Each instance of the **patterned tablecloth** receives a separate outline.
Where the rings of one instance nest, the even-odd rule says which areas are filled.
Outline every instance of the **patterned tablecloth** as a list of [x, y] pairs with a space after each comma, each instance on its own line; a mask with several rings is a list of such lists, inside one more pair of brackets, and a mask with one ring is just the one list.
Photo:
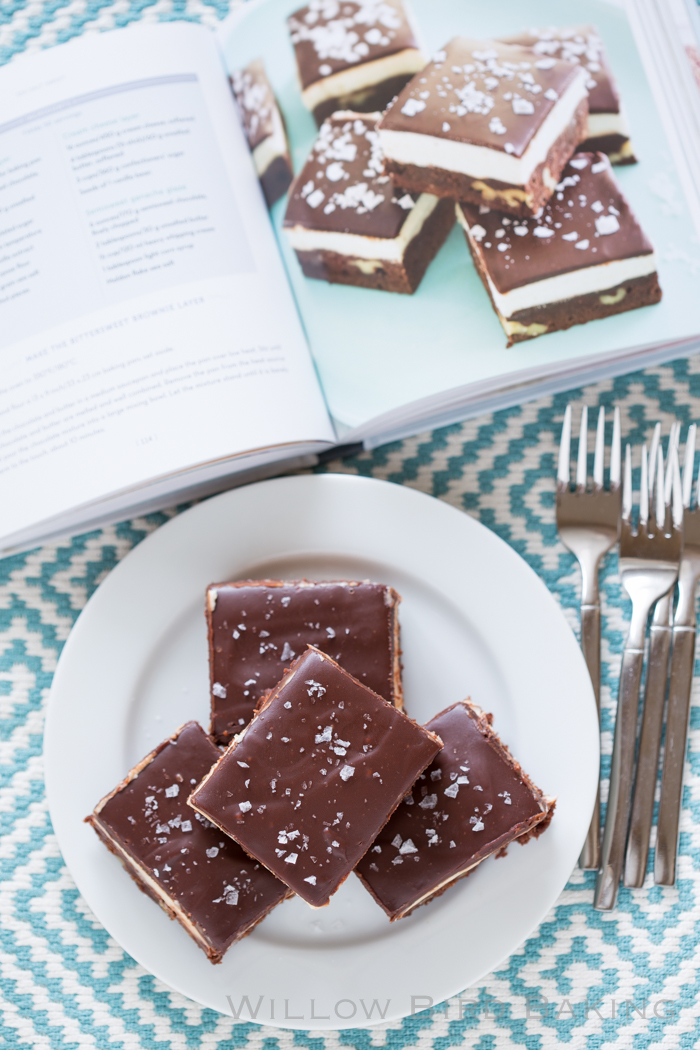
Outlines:
[[[460, 997], [394, 1024], [329, 1033], [301, 1033], [241, 1023], [199, 1007], [157, 982], [110, 939], [81, 900], [63, 863], [51, 828], [43, 785], [42, 740], [45, 705], [60, 649], [86, 600], [120, 558], [177, 510], [91, 533], [0, 562], [0, 1045], [57, 1048], [219, 1048], [248, 1045], [265, 1050], [298, 1046], [314, 1049], [415, 1046], [440, 1050], [468, 1044], [478, 1050], [621, 1047], [695, 1047], [700, 1041], [698, 936], [700, 928], [700, 710], [694, 706], [685, 779], [678, 882], [674, 889], [655, 888], [649, 875], [642, 891], [621, 890], [618, 909], [608, 915], [591, 909], [594, 874], [574, 871], [560, 899], [540, 927], [502, 967]], [[554, 460], [566, 398], [545, 399], [397, 443], [345, 461], [327, 464], [323, 470], [372, 476], [415, 487], [472, 514], [514, 547], [546, 582], [576, 629], [579, 571], [557, 539], [554, 518]], [[190, 18], [213, 24], [228, 12], [225, 0], [0, 0], [0, 63], [21, 51], [39, 49], [84, 31], [110, 28], [136, 20]], [[624, 437], [639, 444], [658, 418], [667, 434], [671, 420], [700, 421], [700, 357], [572, 392], [573, 402], [621, 406]], [[617, 678], [628, 606], [619, 589], [614, 554], [605, 562], [603, 586], [603, 773], [609, 768]]]

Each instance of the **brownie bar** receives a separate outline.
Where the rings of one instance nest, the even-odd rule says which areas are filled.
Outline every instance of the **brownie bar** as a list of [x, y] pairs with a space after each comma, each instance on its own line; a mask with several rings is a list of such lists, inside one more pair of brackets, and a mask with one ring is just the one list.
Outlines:
[[501, 854], [514, 839], [522, 843], [541, 834], [550, 823], [556, 803], [536, 788], [491, 727], [492, 717], [465, 700], [440, 713], [425, 726], [443, 739], [443, 749], [422, 774], [355, 870], [359, 878], [393, 922], [439, 895], [492, 854]]
[[428, 266], [446, 238], [454, 222], [453, 206], [431, 194], [412, 194], [395, 190], [383, 169], [381, 151], [375, 125], [381, 114], [365, 115], [340, 111], [323, 123], [309, 159], [292, 187], [284, 224], [286, 233], [306, 276], [334, 282], [409, 294], [416, 290]]
[[456, 172], [429, 166], [424, 167], [388, 160], [385, 167], [397, 185], [413, 193], [424, 190], [440, 197], [487, 205], [515, 216], [528, 217], [538, 212], [550, 199], [552, 191], [552, 171], [561, 172], [567, 161], [577, 149], [587, 125], [587, 105], [582, 101], [575, 112], [572, 120], [560, 137], [553, 144], [545, 160], [534, 169], [525, 189], [489, 178], [478, 179]]
[[581, 152], [607, 152], [613, 164], [627, 164], [636, 163], [626, 119], [602, 39], [594, 26], [583, 25], [571, 27], [550, 27], [543, 29], [532, 29], [503, 39], [504, 43], [528, 47], [540, 58], [556, 58], [581, 66], [586, 69], [589, 104], [589, 124], [587, 137], [580, 145]]
[[579, 66], [549, 58], [539, 60], [530, 49], [457, 36], [432, 58], [431, 63], [411, 80], [387, 110], [378, 127], [387, 172], [401, 189], [492, 205], [513, 215], [535, 215], [550, 196], [563, 168], [586, 133], [588, 107], [585, 71]]
[[220, 752], [196, 722], [188, 722], [143, 759], [110, 794], [101, 800], [87, 820], [111, 852], [117, 856], [140, 889], [178, 921], [214, 964], [219, 962], [231, 944], [248, 934], [276, 905], [290, 895], [287, 887], [209, 822], [186, 807], [186, 796], [220, 758]]
[[288, 142], [283, 118], [264, 68], [263, 59], [257, 59], [244, 69], [234, 72], [231, 78], [232, 89], [238, 106], [246, 136], [267, 203], [270, 208], [287, 190], [293, 179], [293, 172]]
[[401, 0], [346, 0], [342, 3], [326, 0], [312, 0], [309, 5], [293, 13], [287, 21], [295, 54], [304, 105], [313, 113], [318, 126], [337, 110], [352, 110], [365, 113], [383, 110], [417, 70], [423, 67], [425, 60]]
[[378, 583], [350, 581], [313, 582], [264, 580], [216, 584], [208, 587], [206, 609], [208, 626], [211, 691], [212, 734], [218, 742], [227, 744], [249, 722], [260, 699], [277, 684], [292, 661], [312, 644], [332, 656], [352, 675], [400, 709], [403, 705], [398, 612], [400, 597], [391, 587]]
[[325, 906], [376, 837], [413, 782], [441, 749], [440, 738], [412, 721], [341, 668], [336, 662], [312, 646], [293, 664], [248, 725], [190, 797], [188, 804], [241, 844], [244, 849], [272, 871], [311, 906]]
[[554, 196], [538, 219], [516, 220], [497, 212], [465, 202], [457, 205], [457, 213], [478, 271], [509, 340], [509, 346], [515, 342], [658, 302], [661, 297], [653, 247], [638, 223], [616, 181], [607, 157], [600, 153], [574, 155]]

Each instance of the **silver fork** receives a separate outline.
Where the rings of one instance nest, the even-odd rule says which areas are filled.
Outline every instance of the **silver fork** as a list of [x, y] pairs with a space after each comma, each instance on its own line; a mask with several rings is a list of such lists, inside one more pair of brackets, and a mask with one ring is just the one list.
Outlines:
[[[600, 713], [600, 607], [598, 575], [601, 558], [617, 543], [621, 505], [620, 475], [621, 457], [620, 416], [618, 407], [614, 410], [612, 442], [610, 456], [610, 490], [604, 489], [605, 411], [600, 408], [596, 432], [592, 487], [587, 484], [588, 409], [583, 406], [580, 426], [575, 491], [570, 490], [570, 450], [572, 413], [570, 404], [566, 410], [562, 429], [557, 476], [556, 517], [559, 538], [578, 560], [582, 576], [581, 612], [581, 645], [593, 686], [599, 717]], [[600, 854], [600, 797], [598, 792], [589, 831], [579, 861], [583, 869], [598, 869]]]
[[610, 910], [615, 906], [623, 863], [630, 811], [640, 687], [647, 619], [652, 606], [676, 583], [682, 547], [681, 495], [677, 484], [673, 485], [677, 514], [667, 534], [665, 526], [663, 459], [659, 449], [655, 505], [650, 514], [647, 453], [646, 444], [642, 449], [639, 522], [636, 532], [631, 522], [632, 506], [631, 450], [628, 444], [626, 451], [622, 498], [619, 569], [620, 580], [632, 601], [632, 613], [621, 668], [608, 800], [601, 853], [601, 861], [594, 894], [594, 907], [599, 910]]
[[[624, 886], [640, 888], [644, 885], [647, 864], [660, 753], [672, 633], [674, 587], [655, 604], [649, 636], [645, 691], [630, 824], [627, 843], [624, 871]], [[674, 470], [678, 470], [677, 456], [680, 433], [680, 423], [674, 423], [671, 429], [666, 460], [664, 497], [667, 516], [672, 494]], [[658, 452], [661, 425], [657, 423], [652, 441], [650, 462], [655, 462]], [[650, 483], [650, 500], [653, 487]], [[694, 427], [692, 437], [694, 449]]]
[[679, 574], [677, 607], [673, 622], [673, 636], [665, 742], [658, 816], [654, 875], [656, 885], [673, 885], [676, 877], [676, 863], [684, 765], [694, 663], [696, 628], [695, 599], [697, 586], [700, 579], [700, 474], [696, 490], [695, 508], [691, 510], [695, 451], [695, 426], [689, 428], [684, 459], [683, 478], [683, 507], [684, 547]]

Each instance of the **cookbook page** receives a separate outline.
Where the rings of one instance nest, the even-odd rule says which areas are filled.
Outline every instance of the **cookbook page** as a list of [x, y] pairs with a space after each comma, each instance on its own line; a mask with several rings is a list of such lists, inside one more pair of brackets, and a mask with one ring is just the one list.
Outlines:
[[213, 35], [202, 27], [181, 23], [130, 28], [79, 40], [21, 60], [0, 70], [0, 277], [0, 537], [104, 496], [200, 464], [213, 464], [250, 449], [335, 440]]
[[[614, 167], [615, 176], [655, 249], [663, 298], [659, 304], [622, 313], [506, 347], [506, 337], [473, 264], [461, 228], [454, 227], [413, 296], [333, 284], [305, 277], [283, 231], [284, 200], [273, 211], [278, 239], [332, 415], [357, 434], [371, 435], [374, 420], [408, 405], [479, 384], [492, 391], [536, 378], [549, 380], [586, 361], [603, 366], [612, 359], [619, 362], [617, 373], [632, 369], [636, 351], [670, 343], [687, 346], [700, 335], [700, 306], [696, 292], [700, 261], [698, 236], [624, 9], [599, 0], [573, 0], [563, 6], [559, 0], [503, 0], [493, 5], [470, 0], [406, 0], [429, 55], [439, 50], [454, 36], [465, 35], [484, 40], [516, 34], [530, 27], [594, 24], [603, 39], [626, 112], [638, 163]], [[296, 173], [302, 168], [316, 135], [313, 119], [303, 106], [286, 19], [303, 0], [250, 0], [219, 29], [228, 68], [237, 68], [262, 54], [287, 122]]]

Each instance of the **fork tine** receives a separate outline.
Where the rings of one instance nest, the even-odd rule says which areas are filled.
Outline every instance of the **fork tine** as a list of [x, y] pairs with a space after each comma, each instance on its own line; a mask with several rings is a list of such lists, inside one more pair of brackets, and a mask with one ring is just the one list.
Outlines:
[[579, 437], [578, 450], [576, 480], [576, 484], [577, 490], [585, 490], [587, 481], [587, 461], [588, 417], [588, 408], [584, 405], [582, 410]]
[[673, 451], [673, 474], [672, 499], [673, 521], [676, 528], [680, 529], [683, 525], [683, 509], [682, 486], [679, 462], [678, 451], [677, 446]]
[[[657, 448], [657, 462], [655, 491], [656, 503], [655, 519], [657, 524], [663, 527], [665, 516], [665, 496], [664, 473], [664, 459], [662, 450], [659, 444]], [[650, 469], [653, 470], [653, 464], [650, 464]]]
[[619, 488], [621, 479], [621, 431], [620, 412], [617, 406], [614, 408], [613, 427], [613, 434], [611, 447], [610, 468], [610, 488], [615, 489]]
[[696, 440], [696, 425], [692, 424], [689, 426], [685, 449], [682, 478], [682, 495], [683, 505], [686, 509], [690, 508], [692, 493], [692, 485], [694, 469], [695, 446]]
[[625, 455], [624, 478], [622, 496], [622, 510], [621, 515], [624, 520], [629, 521], [631, 517], [632, 505], [632, 478], [631, 455], [631, 448], [627, 443]]
[[605, 410], [602, 406], [599, 411], [596, 433], [594, 457], [593, 477], [594, 487], [602, 490], [604, 481], [605, 435]]
[[646, 443], [642, 444], [641, 461], [641, 474], [639, 504], [639, 525], [648, 523], [649, 517], [649, 481], [648, 456]]
[[669, 436], [666, 460], [666, 465], [664, 489], [664, 500], [666, 507], [670, 507], [672, 500], [673, 468], [673, 454], [674, 448], [678, 451], [680, 434], [680, 424], [674, 423], [671, 428]]
[[559, 485], [565, 486], [568, 491], [570, 483], [570, 448], [572, 415], [571, 404], [566, 407], [562, 429], [558, 461], [557, 481]]
[[649, 451], [649, 495], [650, 503], [653, 503], [654, 494], [657, 475], [656, 467], [658, 450], [660, 446], [661, 426], [660, 421], [655, 424]]

